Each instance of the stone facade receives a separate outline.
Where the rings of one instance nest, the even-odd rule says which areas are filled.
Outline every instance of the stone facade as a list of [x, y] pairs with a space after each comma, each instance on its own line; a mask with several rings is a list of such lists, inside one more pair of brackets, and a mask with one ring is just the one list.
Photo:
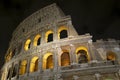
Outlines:
[[120, 80], [120, 42], [119, 40], [109, 39], [105, 41], [103, 40], [98, 40], [95, 42], [92, 41], [92, 36], [88, 33], [84, 35], [78, 35], [72, 24], [70, 16], [66, 16], [59, 7], [55, 4], [48, 5], [50, 6], [45, 7], [34, 13], [23, 21], [24, 22], [21, 22], [13, 33], [12, 39], [11, 39], [8, 50], [5, 57], [6, 62], [1, 70], [2, 71], [1, 80]]

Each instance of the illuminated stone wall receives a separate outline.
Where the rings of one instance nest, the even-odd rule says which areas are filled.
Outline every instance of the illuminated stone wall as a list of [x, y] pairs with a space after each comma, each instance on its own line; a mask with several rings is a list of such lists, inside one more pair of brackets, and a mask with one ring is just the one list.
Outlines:
[[120, 59], [120, 48], [119, 44], [120, 42], [115, 40], [107, 40], [109, 41], [98, 40], [97, 42], [93, 42], [92, 40], [92, 36], [88, 33], [84, 35], [78, 35], [72, 24], [71, 18], [70, 16], [66, 16], [56, 4], [53, 4], [41, 9], [30, 16], [20, 23], [13, 33], [12, 39], [11, 39], [8, 50], [5, 57], [6, 62], [3, 67], [1, 71], [2, 71], [2, 76], [1, 80], [89, 80], [100, 80], [111, 79], [115, 80], [120, 78], [120, 71], [119, 67]]

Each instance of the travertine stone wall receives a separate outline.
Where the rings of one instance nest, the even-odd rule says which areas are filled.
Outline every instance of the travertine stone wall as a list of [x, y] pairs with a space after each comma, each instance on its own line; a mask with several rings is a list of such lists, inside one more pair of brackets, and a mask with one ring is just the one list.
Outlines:
[[[119, 80], [120, 78], [120, 64], [119, 66], [120, 60], [120, 41], [110, 39], [106, 41], [102, 40], [98, 40], [95, 42], [92, 41], [92, 36], [88, 33], [79, 36], [72, 24], [72, 21], [70, 16], [66, 16], [62, 11], [56, 4], [52, 4], [39, 10], [21, 22], [18, 26], [13, 33], [12, 39], [11, 40], [9, 46], [5, 59], [7, 59], [6, 57], [11, 57], [11, 59], [7, 61], [6, 62], [3, 67], [1, 71], [2, 71], [2, 75], [1, 80], [101, 80], [108, 79]], [[52, 55], [53, 68], [44, 69], [44, 56], [46, 56], [46, 53], [51, 53]], [[78, 54], [77, 50], [84, 50], [88, 60], [86, 63], [79, 63], [78, 60]], [[69, 56], [69, 65], [65, 66], [61, 66], [62, 60], [61, 61], [61, 56], [64, 52], [68, 52]], [[65, 26], [64, 27], [67, 31], [68, 36], [66, 38], [60, 39], [59, 40], [58, 32], [61, 26]], [[30, 66], [32, 62], [31, 62], [33, 57], [38, 57], [38, 62], [33, 64], [37, 65], [38, 63], [38, 70], [33, 72], [30, 72]], [[49, 42], [46, 42], [45, 33], [50, 30], [54, 31], [53, 32], [53, 41]], [[25, 74], [21, 75], [20, 76], [19, 70], [22, 65], [21, 64], [22, 60], [26, 60], [27, 62]], [[41, 38], [41, 44], [36, 46], [33, 45], [34, 39], [37, 34], [40, 34]], [[107, 52], [110, 52], [109, 51], [113, 52], [115, 56], [116, 54], [115, 60], [109, 61], [107, 59]], [[27, 50], [24, 49], [25, 43], [28, 39], [32, 40], [31, 41], [30, 48]], [[11, 51], [15, 54], [13, 55], [9, 55]], [[15, 70], [15, 76], [12, 76], [14, 73]]]

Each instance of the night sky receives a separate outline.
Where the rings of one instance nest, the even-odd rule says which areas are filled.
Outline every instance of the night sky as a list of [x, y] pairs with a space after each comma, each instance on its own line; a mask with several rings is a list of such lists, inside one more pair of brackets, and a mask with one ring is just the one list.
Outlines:
[[118, 39], [116, 40], [120, 39], [120, 28], [119, 30], [120, 24], [120, 0], [0, 0], [0, 38], [0, 68], [2, 67], [4, 60], [4, 56], [8, 48], [10, 39], [11, 39], [13, 30], [18, 26], [20, 22], [33, 13], [38, 10], [50, 4], [55, 3], [61, 8], [66, 15], [71, 15], [73, 24], [78, 33], [80, 34], [91, 33], [89, 34], [93, 35], [93, 39], [94, 41], [98, 39], [105, 39], [105, 40], [109, 38]]

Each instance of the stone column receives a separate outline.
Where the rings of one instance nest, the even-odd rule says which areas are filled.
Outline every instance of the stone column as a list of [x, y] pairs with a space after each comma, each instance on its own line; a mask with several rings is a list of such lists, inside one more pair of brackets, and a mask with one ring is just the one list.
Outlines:
[[55, 35], [53, 37], [55, 42], [56, 41], [58, 40], [58, 29], [57, 25], [54, 24], [53, 27], [54, 25], [53, 33], [54, 31], [53, 35]]
[[39, 55], [38, 66], [39, 72], [41, 75], [42, 69], [42, 58], [43, 60], [42, 55], [42, 51], [40, 51], [40, 57]]
[[119, 68], [118, 73], [119, 79], [120, 77], [120, 70]]
[[91, 61], [96, 61], [95, 51], [94, 51], [93, 47], [92, 40], [88, 40], [88, 45], [90, 57]]
[[73, 44], [70, 44], [70, 51], [71, 61], [71, 65], [77, 64], [76, 58], [75, 47]]
[[10, 69], [10, 73], [9, 80], [11, 80], [13, 71], [13, 62], [12, 65]]
[[41, 35], [41, 44], [42, 44], [46, 43], [45, 38], [45, 32], [43, 31]]
[[120, 77], [118, 72], [114, 74], [116, 75], [114, 76], [116, 76], [118, 80], [120, 80]]
[[59, 55], [61, 51], [61, 48], [60, 47], [56, 45], [56, 47], [54, 49], [54, 80], [59, 80], [60, 76], [58, 75], [60, 75], [59, 62], [59, 56], [61, 55]]
[[[34, 37], [29, 37], [28, 39], [32, 40], [30, 42], [30, 48], [27, 49], [30, 50], [34, 48], [33, 43], [34, 45], [34, 39], [35, 35]], [[32, 43], [32, 41], [33, 41], [33, 42]]]
[[120, 54], [119, 56], [120, 52], [120, 47], [113, 48], [117, 51], [115, 51], [117, 57], [118, 57], [116, 61], [117, 61], [118, 64], [120, 64]]
[[95, 73], [96, 80], [100, 80], [101, 75], [99, 73]]
[[73, 80], [79, 80], [79, 77], [76, 75], [74, 75], [73, 78]]
[[54, 62], [53, 60], [54, 64], [54, 71], [57, 71], [58, 65], [58, 54], [56, 50], [57, 49], [54, 49], [54, 53], [53, 58]]
[[19, 73], [20, 65], [20, 61], [17, 65], [17, 69], [16, 71], [17, 73], [16, 74], [18, 80], [19, 77]]
[[28, 59], [27, 60], [27, 65], [26, 70], [26, 74], [29, 75], [30, 63], [31, 62], [30, 58]]
[[6, 68], [2, 71], [1, 80], [7, 80], [7, 77], [8, 73]]

